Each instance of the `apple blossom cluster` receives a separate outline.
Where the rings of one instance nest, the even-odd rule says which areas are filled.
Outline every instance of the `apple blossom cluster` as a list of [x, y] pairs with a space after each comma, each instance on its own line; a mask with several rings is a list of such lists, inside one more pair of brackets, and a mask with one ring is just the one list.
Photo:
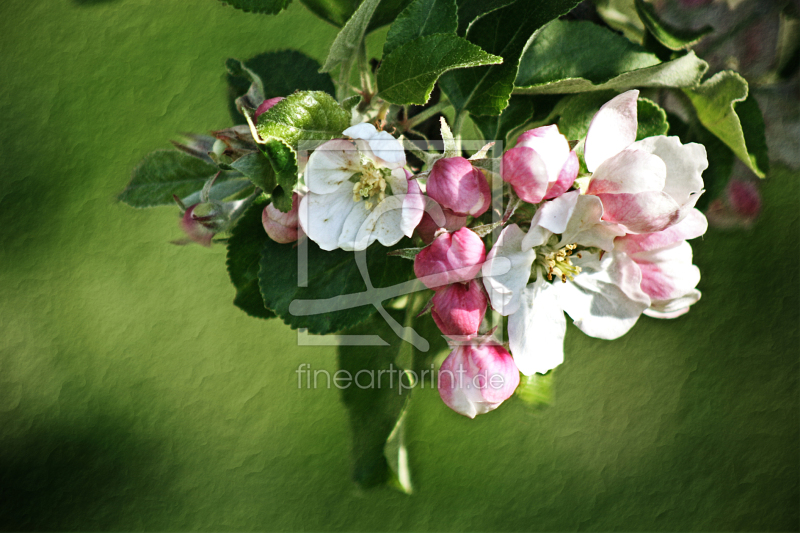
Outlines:
[[[601, 339], [617, 339], [631, 329], [642, 314], [661, 319], [682, 316], [700, 297], [698, 268], [692, 264], [692, 249], [688, 241], [703, 235], [708, 227], [704, 215], [694, 207], [703, 190], [702, 172], [708, 166], [705, 148], [699, 144], [682, 144], [677, 137], [657, 136], [636, 140], [638, 91], [632, 90], [611, 99], [594, 115], [585, 138], [572, 147], [554, 124], [522, 132], [515, 145], [503, 154], [499, 174], [474, 159], [433, 153], [427, 170], [415, 174], [410, 170], [401, 141], [370, 123], [359, 123], [343, 131], [341, 139], [327, 141], [312, 152], [303, 171], [304, 186], [293, 195], [292, 211], [284, 214], [270, 205], [263, 210], [263, 227], [271, 239], [283, 244], [306, 236], [324, 250], [362, 251], [376, 241], [388, 248], [406, 237], [416, 237], [424, 247], [414, 250], [414, 274], [434, 294], [426, 307], [442, 334], [450, 338], [452, 351], [441, 366], [438, 388], [443, 401], [456, 412], [471, 417], [493, 410], [514, 393], [522, 375], [544, 374], [564, 361], [565, 312], [583, 333]], [[491, 207], [491, 179], [505, 181], [510, 208], [490, 232], [478, 219]], [[489, 310], [507, 318], [507, 344], [495, 338], [486, 318]], [[275, 104], [269, 99], [261, 107]]]

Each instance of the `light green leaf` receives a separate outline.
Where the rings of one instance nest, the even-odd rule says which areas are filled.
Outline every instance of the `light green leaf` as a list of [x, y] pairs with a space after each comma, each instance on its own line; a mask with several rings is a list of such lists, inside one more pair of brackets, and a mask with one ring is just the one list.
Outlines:
[[174, 204], [173, 195], [182, 198], [202, 189], [205, 183], [218, 172], [219, 168], [200, 159], [179, 151], [160, 150], [147, 155], [133, 171], [131, 181], [118, 198], [123, 202], [131, 206], [139, 208]]
[[419, 37], [441, 33], [455, 33], [458, 23], [456, 0], [415, 0], [403, 11], [389, 29], [383, 49], [383, 57], [387, 57], [395, 49]]
[[454, 69], [500, 63], [502, 58], [486, 53], [477, 46], [453, 34], [436, 34], [418, 38], [401, 46], [385, 58], [377, 74], [379, 96], [393, 104], [410, 104], [423, 105], [427, 102], [436, 81], [443, 73]]
[[640, 19], [653, 37], [670, 50], [680, 50], [688, 48], [699, 42], [702, 38], [714, 31], [712, 27], [707, 25], [697, 30], [692, 30], [677, 28], [660, 19], [655, 10], [654, 6], [642, 0], [635, 0], [635, 7]]
[[281, 212], [290, 212], [292, 204], [292, 194], [298, 182], [298, 170], [295, 152], [284, 142], [280, 140], [273, 140], [262, 146], [263, 151], [270, 163], [277, 183], [281, 188], [283, 194], [273, 196], [273, 203]]
[[491, 12], [518, 1], [516, 0], [457, 0], [458, 10], [458, 23], [457, 34], [463, 36], [467, 33], [469, 26], [479, 18]]
[[293, 94], [278, 103], [267, 112], [259, 116], [257, 130], [261, 138], [267, 141], [275, 139], [283, 141], [296, 151], [299, 140], [328, 140], [342, 136], [342, 132], [350, 125], [350, 114], [341, 107], [332, 96], [326, 93], [318, 91], [305, 91]]
[[520, 55], [533, 34], [548, 22], [568, 12], [578, 4], [578, 0], [532, 0], [525, 2], [519, 2], [486, 14], [473, 23], [467, 34], [467, 39], [485, 51], [503, 58], [503, 64], [462, 70], [449, 73], [441, 77], [440, 86], [458, 113], [467, 109], [472, 115], [499, 115], [507, 105], [516, 79]]
[[[289, 313], [290, 304], [295, 300], [317, 300], [366, 291], [366, 287], [355, 260], [355, 253], [340, 250], [324, 251], [311, 241], [307, 241], [307, 283], [302, 288], [298, 282], [298, 247], [292, 244], [279, 244], [268, 240], [262, 252], [261, 267], [259, 272], [260, 288], [266, 306], [275, 311], [282, 320], [293, 328], [308, 328], [309, 333], [324, 334], [336, 332], [355, 326], [377, 312], [372, 305], [364, 305], [354, 308], [305, 316]], [[385, 287], [413, 279], [413, 264], [406, 260], [385, 255], [390, 249], [375, 243], [366, 251], [366, 260], [373, 285], [377, 287]]]
[[697, 86], [708, 68], [708, 64], [696, 56], [693, 51], [677, 59], [652, 66], [635, 70], [624, 72], [605, 82], [595, 83], [584, 78], [570, 78], [549, 81], [536, 85], [515, 88], [514, 94], [570, 94], [593, 91], [610, 90], [621, 92], [632, 88], [653, 87], [677, 88]]
[[227, 243], [227, 257], [226, 264], [231, 281], [236, 289], [234, 304], [251, 316], [266, 319], [276, 317], [274, 313], [265, 307], [258, 285], [258, 274], [262, 248], [269, 239], [262, 224], [262, 213], [268, 202], [263, 196], [254, 202], [241, 217], [232, 231]]
[[763, 118], [754, 97], [750, 96], [747, 81], [734, 71], [723, 71], [714, 75], [697, 88], [684, 90], [696, 109], [699, 121], [710, 131], [725, 143], [756, 175], [763, 178], [769, 170], [769, 162]]
[[276, 178], [272, 167], [269, 161], [264, 154], [257, 152], [244, 155], [229, 165], [251, 180], [253, 184], [260, 188], [269, 194], [276, 185]]
[[[208, 198], [211, 201], [224, 201], [244, 198], [250, 195], [254, 189], [253, 183], [247, 178], [234, 173], [227, 173], [233, 176], [228, 179], [222, 179], [226, 178], [225, 174], [221, 175], [216, 181], [209, 191]], [[187, 206], [192, 205], [201, 201], [201, 189], [186, 196], [181, 198], [182, 203]]]
[[520, 383], [514, 394], [528, 405], [534, 407], [545, 407], [553, 403], [553, 376], [554, 372], [551, 371], [546, 374], [536, 374], [529, 376], [521, 376]]
[[342, 68], [342, 72], [349, 73], [350, 70], [374, 12], [381, 0], [364, 0], [336, 37], [331, 47], [324, 65], [320, 71], [329, 72], [340, 64]]
[[251, 13], [272, 14], [276, 14], [288, 7], [292, 0], [220, 0], [224, 3], [238, 9]]

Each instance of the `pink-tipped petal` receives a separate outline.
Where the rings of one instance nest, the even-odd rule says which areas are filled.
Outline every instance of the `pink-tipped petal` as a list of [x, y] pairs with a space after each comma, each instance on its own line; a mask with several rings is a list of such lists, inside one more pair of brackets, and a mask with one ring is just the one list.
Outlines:
[[663, 160], [657, 156], [644, 151], [632, 150], [624, 150], [601, 164], [594, 173], [587, 189], [586, 193], [594, 195], [605, 193], [638, 193], [650, 191], [660, 191], [664, 189], [667, 177], [667, 168]]
[[468, 228], [463, 228], [453, 233], [443, 233], [436, 238], [431, 245], [420, 251], [415, 258], [414, 267], [415, 275], [429, 288], [433, 289], [454, 283], [468, 281], [474, 278], [480, 270], [486, 256], [484, 243], [478, 235]]
[[457, 215], [448, 209], [442, 209], [445, 219], [445, 224], [441, 226], [435, 222], [432, 216], [425, 211], [420, 222], [416, 229], [416, 231], [420, 237], [426, 244], [430, 244], [435, 238], [437, 231], [443, 228], [446, 232], [453, 232], [465, 226], [467, 221], [467, 217]]
[[455, 348], [443, 363], [439, 372], [438, 388], [440, 396], [446, 405], [458, 413], [471, 418], [488, 412], [496, 408], [513, 394], [519, 384], [519, 372], [510, 354], [501, 346], [489, 343], [477, 345], [462, 345]]
[[579, 172], [580, 166], [579, 160], [575, 152], [571, 150], [555, 182], [550, 183], [544, 198], [546, 200], [555, 198], [567, 192], [572, 186]]
[[545, 165], [549, 182], [552, 183], [557, 180], [564, 165], [570, 153], [569, 143], [565, 136], [560, 133], [556, 125], [549, 125], [529, 130], [523, 133], [519, 136], [516, 146], [531, 148], [541, 157]]
[[653, 251], [674, 245], [682, 241], [699, 237], [707, 232], [708, 222], [705, 217], [698, 209], [692, 209], [682, 221], [662, 231], [652, 233], [632, 234], [616, 239], [615, 248], [635, 258], [636, 254]]
[[667, 193], [651, 191], [634, 194], [598, 194], [604, 208], [603, 221], [624, 225], [630, 233], [648, 233], [660, 231], [674, 224], [679, 220], [681, 212], [680, 207]]
[[594, 172], [602, 163], [620, 152], [635, 141], [638, 126], [637, 113], [638, 90], [631, 90], [617, 96], [603, 105], [593, 118], [587, 133], [584, 150], [584, 158], [589, 171]]
[[545, 162], [534, 149], [522, 146], [510, 149], [503, 154], [502, 165], [502, 179], [512, 185], [516, 194], [524, 201], [533, 204], [539, 203], [544, 197], [547, 191], [549, 184], [547, 169]]
[[479, 216], [488, 210], [491, 202], [491, 194], [487, 179], [481, 170], [476, 168], [466, 159], [462, 157], [454, 157], [439, 160], [434, 164], [427, 181], [427, 195], [442, 206], [461, 216]]
[[455, 283], [437, 291], [432, 300], [433, 302], [432, 317], [442, 333], [448, 336], [468, 336], [477, 334], [479, 328], [484, 317], [487, 306], [487, 298], [478, 281], [472, 280], [467, 284]]

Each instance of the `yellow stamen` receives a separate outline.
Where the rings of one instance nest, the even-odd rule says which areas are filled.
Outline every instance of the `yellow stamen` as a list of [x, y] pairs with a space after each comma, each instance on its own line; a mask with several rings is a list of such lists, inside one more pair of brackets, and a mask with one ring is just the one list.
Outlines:
[[577, 247], [577, 244], [569, 244], [560, 249], [545, 256], [544, 260], [547, 271], [548, 280], [552, 280], [554, 276], [561, 278], [564, 284], [568, 279], [572, 281], [575, 275], [579, 274], [582, 271], [580, 267], [572, 264], [570, 256]]

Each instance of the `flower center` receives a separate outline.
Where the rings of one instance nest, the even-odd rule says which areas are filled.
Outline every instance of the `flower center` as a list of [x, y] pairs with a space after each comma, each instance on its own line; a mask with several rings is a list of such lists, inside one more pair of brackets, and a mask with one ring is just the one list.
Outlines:
[[365, 165], [357, 181], [354, 182], [353, 189], [353, 202], [360, 202], [363, 198], [365, 209], [369, 210], [379, 203], [384, 200], [387, 183], [382, 169], [378, 169], [371, 165]]
[[554, 275], [561, 279], [565, 284], [568, 279], [572, 281], [574, 276], [581, 272], [581, 267], [572, 264], [570, 257], [578, 245], [573, 243], [565, 246], [560, 249], [545, 255], [544, 260], [548, 280], [552, 280]]

